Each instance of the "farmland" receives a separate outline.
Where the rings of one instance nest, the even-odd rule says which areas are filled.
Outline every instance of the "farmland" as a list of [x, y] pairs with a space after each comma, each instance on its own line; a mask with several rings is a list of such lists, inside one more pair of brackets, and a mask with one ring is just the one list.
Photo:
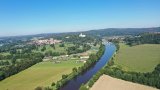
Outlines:
[[151, 87], [143, 85], [130, 82], [115, 78], [111, 77], [107, 75], [102, 75], [98, 80], [93, 86], [90, 90], [158, 90], [158, 89]]
[[47, 86], [51, 84], [53, 82], [55, 82], [60, 79], [63, 74], [67, 74], [71, 72], [73, 67], [78, 67], [82, 65], [84, 63], [74, 63], [77, 61], [73, 60], [67, 60], [69, 61], [64, 61], [60, 63], [55, 64], [52, 62], [42, 62], [35, 65], [21, 72], [6, 79], [0, 82], [0, 90], [34, 90], [35, 87], [40, 86]]
[[122, 68], [123, 70], [127, 71], [144, 72], [149, 72], [153, 71], [156, 66], [156, 65], [160, 63], [160, 45], [156, 44], [145, 44], [133, 46], [131, 47], [126, 45], [122, 43], [120, 45], [120, 49], [118, 53], [115, 58], [115, 64]]

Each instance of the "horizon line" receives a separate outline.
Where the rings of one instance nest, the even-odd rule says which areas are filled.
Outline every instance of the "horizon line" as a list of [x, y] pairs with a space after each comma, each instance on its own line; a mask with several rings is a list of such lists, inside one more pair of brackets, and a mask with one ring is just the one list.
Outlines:
[[94, 29], [85, 30], [83, 31], [84, 30], [76, 31], [68, 31], [64, 32], [66, 31], [62, 32], [48, 32], [44, 33], [46, 32], [32, 34], [28, 34], [14, 35], [10, 35], [6, 36], [8, 35], [4, 36], [0, 36], [0, 38], [14, 37], [28, 36], [34, 35], [47, 34], [54, 34], [67, 33], [81, 32], [92, 31], [93, 30], [97, 30], [110, 29], [129, 29], [134, 28], [132, 29], [141, 28], [159, 28], [160, 26], [154, 26], [150, 27], [125, 27], [127, 28], [123, 27], [122, 28], [114, 27], [110, 28], [112, 27], [108, 28]]

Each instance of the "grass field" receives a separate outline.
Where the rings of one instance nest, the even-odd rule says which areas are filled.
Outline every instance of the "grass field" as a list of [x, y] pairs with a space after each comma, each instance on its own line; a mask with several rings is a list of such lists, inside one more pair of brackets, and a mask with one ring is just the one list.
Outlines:
[[51, 85], [52, 82], [56, 82], [57, 80], [61, 79], [62, 74], [67, 74], [71, 72], [73, 67], [77, 67], [82, 65], [84, 63], [74, 63], [77, 61], [73, 60], [67, 60], [69, 61], [64, 61], [60, 63], [56, 64], [53, 64], [53, 62], [42, 62], [35, 65], [17, 74], [7, 78], [5, 80], [1, 81], [0, 82], [0, 90], [34, 90], [35, 87], [40, 86], [46, 86]]
[[73, 44], [69, 43], [65, 43], [65, 47], [60, 47], [59, 45], [61, 44], [55, 44], [55, 49], [52, 49], [54, 48], [49, 45], [45, 45], [46, 49], [44, 52], [43, 52], [40, 50], [44, 47], [42, 46], [40, 46], [37, 51], [35, 49], [34, 52], [41, 52], [44, 53], [48, 51], [57, 52], [62, 53], [66, 53], [67, 54], [66, 48], [67, 50], [68, 47], [75, 46]]
[[126, 45], [121, 43], [120, 45], [120, 49], [118, 54], [116, 55], [115, 60], [115, 64], [121, 67], [123, 67], [121, 68], [128, 71], [145, 72], [149, 72], [153, 71], [153, 70], [158, 63], [160, 63], [160, 45], [158, 44], [146, 44], [134, 46], [130, 47]]

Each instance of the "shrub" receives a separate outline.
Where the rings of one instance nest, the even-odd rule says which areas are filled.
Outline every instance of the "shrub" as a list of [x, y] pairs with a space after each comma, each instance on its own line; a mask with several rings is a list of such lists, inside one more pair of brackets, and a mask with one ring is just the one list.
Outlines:
[[55, 86], [55, 82], [52, 82], [51, 86]]
[[43, 90], [43, 88], [39, 86], [34, 89], [36, 90]]

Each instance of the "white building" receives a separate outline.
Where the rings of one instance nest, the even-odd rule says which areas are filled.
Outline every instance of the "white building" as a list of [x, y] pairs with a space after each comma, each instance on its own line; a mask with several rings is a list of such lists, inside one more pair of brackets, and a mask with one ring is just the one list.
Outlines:
[[80, 37], [85, 37], [87, 36], [81, 33], [79, 36]]

